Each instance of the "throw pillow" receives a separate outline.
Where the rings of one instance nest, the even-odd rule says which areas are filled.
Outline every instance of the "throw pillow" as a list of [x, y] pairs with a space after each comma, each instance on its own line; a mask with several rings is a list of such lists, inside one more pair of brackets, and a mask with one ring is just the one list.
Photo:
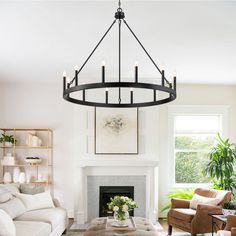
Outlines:
[[217, 198], [210, 198], [198, 195], [199, 194], [194, 194], [193, 197], [190, 202], [190, 208], [195, 209], [197, 209], [197, 205], [200, 204], [205, 204], [217, 206], [220, 200]]
[[21, 200], [17, 198], [13, 198], [15, 199], [12, 199], [4, 203], [0, 204], [0, 209], [4, 210], [9, 216], [13, 219], [21, 215], [26, 212], [26, 209], [24, 205], [21, 201]]
[[0, 235], [3, 236], [16, 236], [16, 231], [15, 226], [12, 219], [11, 218], [5, 211], [0, 209]]
[[19, 193], [16, 194], [16, 197], [20, 199], [23, 203], [26, 208], [27, 211], [35, 210], [39, 209], [50, 208], [54, 208], [54, 206], [52, 198], [50, 194], [50, 192], [43, 192], [45, 193], [34, 194], [36, 195], [31, 195]]
[[15, 193], [19, 193], [19, 184], [15, 183], [10, 183], [12, 184], [3, 184], [5, 185], [1, 184], [0, 186], [5, 186], [3, 187], [10, 191], [13, 196]]
[[12, 198], [12, 194], [11, 193], [8, 189], [3, 186], [0, 186], [0, 203], [2, 203], [6, 202]]
[[45, 192], [45, 188], [44, 185], [40, 184], [42, 185], [38, 184], [21, 184], [20, 187], [20, 192], [26, 194], [30, 194], [32, 195], [40, 193]]

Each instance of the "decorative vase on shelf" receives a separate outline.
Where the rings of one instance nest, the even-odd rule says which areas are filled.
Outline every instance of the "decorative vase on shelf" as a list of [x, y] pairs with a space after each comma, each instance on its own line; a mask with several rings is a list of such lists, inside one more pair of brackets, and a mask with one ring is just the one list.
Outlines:
[[26, 176], [24, 172], [20, 172], [19, 177], [19, 183], [24, 184], [26, 181]]
[[19, 167], [15, 167], [13, 171], [13, 181], [14, 183], [18, 183], [19, 182], [20, 168]]
[[9, 142], [4, 142], [4, 146], [7, 147], [12, 147], [13, 145], [13, 143]]
[[10, 173], [9, 172], [5, 172], [4, 174], [3, 181], [5, 184], [11, 183], [12, 182], [12, 178]]
[[126, 212], [122, 211], [115, 211], [114, 214], [114, 218], [119, 226], [124, 226], [128, 223], [126, 221], [129, 217], [129, 213], [127, 210]]

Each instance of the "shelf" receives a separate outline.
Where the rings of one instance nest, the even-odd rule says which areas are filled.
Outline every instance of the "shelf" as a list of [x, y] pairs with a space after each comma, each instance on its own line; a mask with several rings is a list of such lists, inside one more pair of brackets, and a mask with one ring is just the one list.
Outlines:
[[[53, 130], [48, 128], [0, 128], [0, 136], [3, 134], [12, 135], [16, 141], [11, 145], [13, 146], [8, 146], [4, 143], [0, 143], [0, 160], [4, 159], [7, 153], [11, 153], [15, 158], [15, 162], [2, 162], [4, 163], [16, 163], [13, 165], [3, 165], [0, 161], [0, 178], [3, 183], [4, 175], [7, 171], [11, 173], [11, 175], [14, 174], [14, 168], [20, 168], [26, 175], [30, 173], [30, 176], [36, 179], [44, 179], [41, 182], [33, 181], [24, 184], [40, 184], [44, 185], [48, 188], [53, 192]], [[26, 161], [26, 157], [31, 155], [36, 157], [42, 155], [42, 162], [30, 163]], [[37, 136], [40, 141], [39, 143], [36, 139], [33, 143], [32, 137], [28, 135]], [[41, 146], [31, 146], [35, 144], [41, 144]], [[38, 178], [41, 174], [44, 178]], [[34, 133], [31, 131], [35, 131]]]
[[0, 130], [5, 131], [45, 131], [54, 132], [50, 129], [44, 128], [24, 128], [26, 129], [22, 128], [0, 128]]
[[20, 164], [18, 165], [1, 165], [4, 167], [52, 167], [52, 165], [43, 165], [35, 164], [37, 165], [33, 164], [32, 165], [28, 164]]
[[[44, 182], [37, 182], [23, 183], [26, 184], [38, 184], [47, 185], [51, 185], [53, 184], [46, 181], [42, 181]], [[0, 183], [1, 184], [5, 184], [7, 183], [1, 182]], [[11, 184], [13, 183], [12, 181]], [[19, 183], [18, 182], [18, 184], [19, 184]]]
[[35, 147], [31, 146], [10, 146], [12, 147], [5, 146], [1, 146], [0, 148], [4, 148], [19, 149], [52, 149], [52, 147], [42, 146]]

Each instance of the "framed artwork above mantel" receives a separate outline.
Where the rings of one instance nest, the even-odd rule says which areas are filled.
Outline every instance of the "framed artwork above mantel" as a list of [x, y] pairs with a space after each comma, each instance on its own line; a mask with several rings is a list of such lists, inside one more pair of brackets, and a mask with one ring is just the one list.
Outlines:
[[95, 141], [95, 154], [99, 154], [104, 155], [108, 154], [111, 155], [138, 155], [138, 128], [139, 124], [138, 112], [138, 108], [95, 108], [95, 130], [94, 128], [95, 134], [94, 133]]

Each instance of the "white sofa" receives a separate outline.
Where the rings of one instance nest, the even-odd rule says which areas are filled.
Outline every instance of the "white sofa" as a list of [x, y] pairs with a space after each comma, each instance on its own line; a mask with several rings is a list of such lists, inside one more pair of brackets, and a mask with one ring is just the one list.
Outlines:
[[[53, 199], [53, 203], [56, 208], [50, 208], [42, 209], [27, 211], [20, 215], [16, 217], [12, 216], [11, 217], [15, 226], [16, 236], [60, 236], [65, 232], [68, 225], [68, 219], [66, 209], [62, 208], [57, 200]], [[16, 188], [16, 185], [4, 185], [3, 188], [7, 187], [13, 195], [20, 190]], [[0, 204], [0, 209], [4, 210], [8, 213], [6, 208], [4, 204]], [[17, 209], [9, 209], [9, 211], [17, 211]], [[9, 206], [6, 207], [13, 208], [14, 206]], [[1, 190], [0, 192], [0, 199], [1, 197]]]

